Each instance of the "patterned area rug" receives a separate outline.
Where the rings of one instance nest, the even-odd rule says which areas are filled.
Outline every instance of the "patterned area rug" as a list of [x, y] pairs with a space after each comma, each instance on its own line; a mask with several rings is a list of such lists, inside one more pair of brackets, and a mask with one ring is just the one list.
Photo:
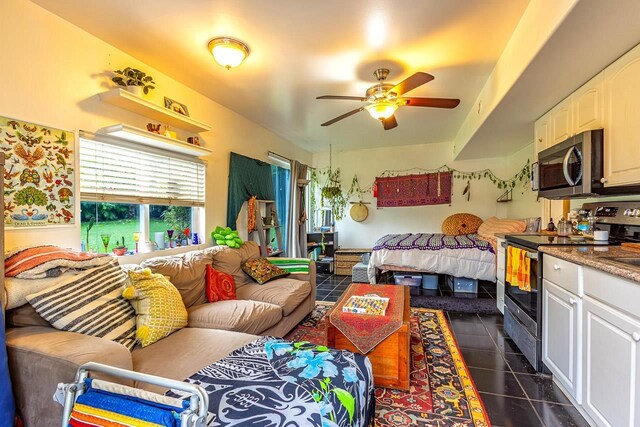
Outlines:
[[[412, 426], [436, 427], [483, 427], [491, 425], [484, 407], [447, 322], [443, 311], [411, 307], [411, 387], [408, 392], [381, 388], [376, 388], [376, 427]], [[324, 344], [325, 336], [325, 316], [332, 304], [328, 303], [318, 302], [314, 311], [295, 329], [286, 338], [293, 341], [308, 341], [318, 344]]]

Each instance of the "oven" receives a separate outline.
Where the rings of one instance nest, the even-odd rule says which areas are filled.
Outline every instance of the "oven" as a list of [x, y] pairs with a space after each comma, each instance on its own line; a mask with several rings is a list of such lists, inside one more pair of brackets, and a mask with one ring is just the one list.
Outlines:
[[514, 247], [525, 251], [530, 264], [529, 286], [531, 290], [522, 290], [517, 286], [505, 279], [505, 301], [504, 324], [505, 332], [516, 344], [523, 354], [537, 371], [542, 371], [542, 327], [541, 323], [542, 315], [542, 257], [536, 248], [527, 247], [509, 240], [507, 235], [506, 265], [509, 265], [510, 247]]

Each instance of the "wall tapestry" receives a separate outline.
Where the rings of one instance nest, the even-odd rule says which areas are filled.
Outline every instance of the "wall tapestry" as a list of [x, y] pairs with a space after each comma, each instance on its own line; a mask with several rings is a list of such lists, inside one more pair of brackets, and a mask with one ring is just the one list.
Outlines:
[[451, 172], [438, 172], [434, 173], [419, 174], [391, 177], [377, 177], [374, 186], [374, 194], [377, 198], [377, 208], [416, 206], [442, 204], [447, 204], [451, 203], [452, 182], [452, 176]]
[[5, 225], [11, 227], [26, 227], [62, 225], [74, 223], [75, 172], [74, 133], [7, 118], [0, 116], [0, 149], [5, 153], [4, 187], [4, 217]]

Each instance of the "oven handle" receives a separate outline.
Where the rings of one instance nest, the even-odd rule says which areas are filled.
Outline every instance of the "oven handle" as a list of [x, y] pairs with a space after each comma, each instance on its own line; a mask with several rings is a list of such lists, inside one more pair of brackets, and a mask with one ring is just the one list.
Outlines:
[[[579, 150], [573, 145], [566, 153], [563, 160], [563, 173], [566, 180], [570, 186], [576, 186], [582, 177], [583, 171], [584, 166], [582, 162], [582, 156]], [[577, 177], [574, 181], [569, 174], [568, 167], [569, 163], [569, 159], [571, 155], [575, 150], [576, 156], [580, 161], [580, 170]]]
[[527, 254], [527, 257], [534, 260], [538, 260], [539, 258], [539, 253], [536, 251], [534, 252], [529, 249], [511, 242], [508, 242], [507, 244], [514, 247], [524, 250]]

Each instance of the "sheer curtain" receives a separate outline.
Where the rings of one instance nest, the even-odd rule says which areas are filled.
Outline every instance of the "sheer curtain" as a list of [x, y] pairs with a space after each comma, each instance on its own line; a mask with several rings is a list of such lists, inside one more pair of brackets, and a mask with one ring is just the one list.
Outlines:
[[307, 216], [305, 202], [306, 183], [300, 185], [297, 180], [305, 180], [307, 177], [308, 166], [301, 163], [295, 160], [290, 160], [290, 184], [289, 182], [290, 196], [289, 211], [287, 229], [287, 243], [286, 245], [288, 257], [307, 257], [306, 232], [306, 226]]

